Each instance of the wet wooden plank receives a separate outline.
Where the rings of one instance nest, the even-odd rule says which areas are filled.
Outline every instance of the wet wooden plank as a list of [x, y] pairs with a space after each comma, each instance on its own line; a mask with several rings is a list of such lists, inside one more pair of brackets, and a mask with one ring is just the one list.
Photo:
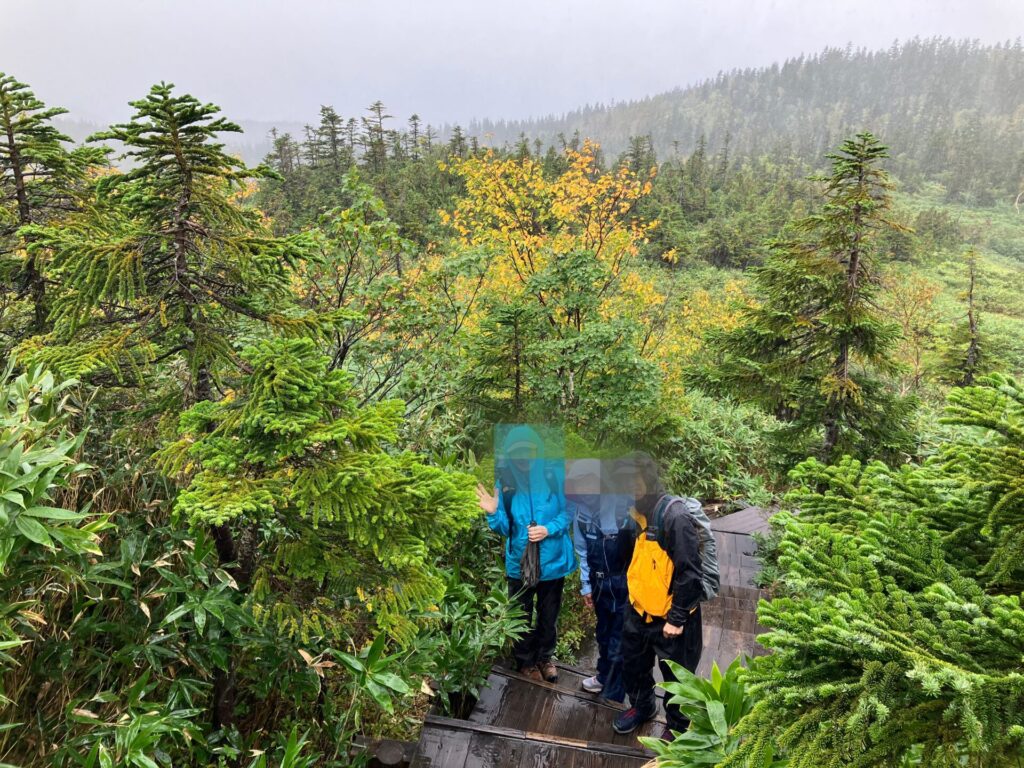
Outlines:
[[618, 755], [596, 751], [579, 749], [537, 742], [527, 742], [518, 763], [501, 763], [502, 766], [516, 766], [516, 768], [640, 768], [646, 764], [649, 759], [645, 757]]
[[588, 696], [584, 698], [565, 691], [544, 692], [524, 681], [521, 685], [513, 684], [516, 690], [516, 699], [509, 699], [509, 707], [495, 724], [511, 727], [517, 727], [533, 732], [586, 740], [593, 729], [610, 731], [612, 720], [618, 711]]
[[[613, 720], [625, 707], [604, 701], [582, 691], [566, 691], [545, 683], [531, 681], [497, 668], [491, 675], [488, 692], [501, 691], [500, 697], [491, 693], [487, 699], [481, 698], [481, 703], [469, 717], [469, 722], [501, 728], [512, 728], [548, 736], [567, 737], [623, 746], [637, 746], [636, 734], [616, 734], [612, 726]], [[664, 725], [663, 715], [640, 730], [642, 735], [658, 734]]]
[[[722, 584], [718, 597], [703, 606], [704, 649], [697, 673], [705, 677], [709, 675], [714, 661], [723, 671], [736, 657], [760, 655], [766, 652], [757, 641], [758, 634], [763, 630], [757, 623], [757, 606], [762, 594], [755, 582], [760, 566], [753, 554], [757, 544], [749, 535], [715, 530], [722, 557]], [[753, 512], [741, 517], [749, 522]]]
[[[624, 746], [591, 742], [573, 738], [533, 733], [520, 730], [472, 723], [435, 716], [427, 716], [424, 727], [421, 753], [413, 764], [414, 768], [438, 768], [447, 764], [454, 768], [519, 768], [523, 766], [561, 768], [639, 768], [648, 762], [652, 754], [636, 745]], [[459, 741], [459, 752], [443, 753], [439, 744], [448, 740]], [[465, 737], [469, 738], [468, 749], [462, 754], [461, 746]], [[439, 762], [450, 758], [451, 763]]]
[[509, 692], [508, 687], [509, 678], [503, 675], [491, 674], [483, 687], [480, 691], [478, 699], [470, 718], [473, 722], [494, 723], [498, 715], [506, 705], [505, 700]]
[[564, 690], [580, 690], [582, 681], [590, 675], [572, 666], [560, 663], [556, 661], [555, 664], [559, 671], [559, 676], [558, 687]]
[[732, 533], [749, 534], [756, 532], [763, 533], [770, 531], [769, 519], [773, 512], [757, 507], [750, 507], [743, 510], [711, 520], [712, 531]]
[[410, 768], [463, 768], [468, 756], [473, 735], [467, 732], [442, 729], [426, 725], [422, 731], [418, 750]]
[[495, 734], [485, 733], [475, 733], [473, 737], [468, 755], [463, 768], [488, 768], [492, 766], [518, 766], [522, 759], [525, 743], [522, 739]]

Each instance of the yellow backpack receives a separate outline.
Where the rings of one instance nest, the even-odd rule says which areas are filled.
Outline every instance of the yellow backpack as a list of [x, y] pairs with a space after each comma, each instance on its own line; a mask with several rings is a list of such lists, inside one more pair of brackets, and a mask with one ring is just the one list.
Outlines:
[[634, 512], [633, 516], [641, 531], [636, 539], [632, 559], [627, 572], [627, 579], [630, 602], [639, 613], [644, 614], [648, 621], [653, 617], [665, 618], [672, 606], [671, 586], [674, 569], [674, 565], [668, 554], [656, 539], [649, 538], [646, 534], [647, 522], [645, 516]]

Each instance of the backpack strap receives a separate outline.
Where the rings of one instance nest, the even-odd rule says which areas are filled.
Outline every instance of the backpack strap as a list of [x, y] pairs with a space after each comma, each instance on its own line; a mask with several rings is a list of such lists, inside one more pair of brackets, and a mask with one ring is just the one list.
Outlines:
[[660, 497], [649, 517], [646, 518], [647, 522], [646, 526], [642, 532], [650, 539], [656, 540], [658, 544], [664, 548], [664, 516], [667, 509], [673, 501], [673, 497], [666, 494]]
[[508, 524], [509, 532], [509, 537], [511, 540], [514, 520], [511, 509], [512, 503], [512, 499], [517, 490], [514, 476], [511, 471], [506, 470], [502, 470], [499, 474], [502, 501]]
[[545, 476], [549, 489], [549, 500], [552, 496], [557, 498], [562, 490], [554, 471], [549, 466], [545, 470]]
[[667, 542], [664, 523], [665, 515], [671, 506], [677, 503], [684, 503], [684, 512], [685, 510], [685, 501], [682, 497], [665, 494], [658, 501], [652, 514], [653, 522], [648, 523], [648, 529], [655, 531], [655, 539], [660, 546], [664, 549]]

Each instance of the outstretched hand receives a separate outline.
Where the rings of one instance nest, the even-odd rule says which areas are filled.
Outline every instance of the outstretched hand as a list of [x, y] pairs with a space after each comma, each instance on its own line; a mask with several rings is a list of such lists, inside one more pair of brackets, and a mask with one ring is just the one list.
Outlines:
[[483, 485], [478, 483], [476, 491], [480, 506], [483, 511], [488, 514], [494, 514], [498, 506], [498, 489], [495, 485], [495, 492], [492, 496]]

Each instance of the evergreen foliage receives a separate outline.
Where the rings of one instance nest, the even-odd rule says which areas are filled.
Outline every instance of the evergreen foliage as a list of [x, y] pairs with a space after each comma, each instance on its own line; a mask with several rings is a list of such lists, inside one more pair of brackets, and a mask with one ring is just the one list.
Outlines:
[[170, 84], [155, 85], [146, 98], [131, 103], [136, 111], [130, 122], [115, 126], [94, 138], [120, 141], [132, 166], [128, 171], [105, 176], [98, 180], [95, 203], [56, 226], [31, 228], [30, 252], [52, 251], [52, 268], [67, 288], [53, 303], [54, 334], [25, 343], [20, 353], [66, 374], [82, 375], [109, 369], [121, 380], [123, 370], [177, 357], [186, 365], [185, 399], [190, 402], [210, 398], [217, 364], [233, 358], [231, 338], [239, 317], [271, 323], [287, 292], [289, 269], [305, 256], [307, 246], [301, 237], [275, 238], [265, 232], [257, 212], [240, 208], [233, 199], [249, 179], [266, 176], [266, 168], [249, 169], [225, 153], [216, 136], [240, 129], [217, 115], [218, 109], [187, 95], [174, 95]]
[[311, 339], [260, 342], [242, 353], [250, 370], [236, 393], [219, 402], [199, 403], [181, 417], [181, 439], [162, 453], [168, 469], [193, 475], [176, 502], [176, 511], [193, 524], [232, 527], [237, 541], [256, 539], [259, 543], [239, 551], [239, 584], [252, 585], [257, 619], [270, 620], [279, 633], [307, 640], [313, 635], [335, 642], [346, 640], [355, 605], [373, 613], [379, 626], [408, 641], [417, 629], [409, 617], [440, 601], [445, 589], [433, 561], [477, 515], [470, 477], [426, 465], [412, 454], [392, 451], [404, 410], [399, 400], [359, 407], [347, 373], [328, 369], [328, 359], [318, 353]]
[[611, 106], [591, 105], [555, 116], [523, 121], [480, 121], [469, 124], [469, 133], [511, 146], [521, 139], [553, 145], [563, 136], [582, 135], [598, 141], [614, 155], [627, 151], [636, 135], [647, 135], [659, 158], [668, 158], [677, 150], [688, 155], [704, 144], [709, 155], [726, 150], [732, 157], [793, 157], [818, 168], [823, 155], [848, 136], [869, 126], [893, 148], [892, 170], [903, 181], [917, 188], [925, 179], [943, 183], [948, 199], [990, 206], [999, 197], [1010, 201], [1019, 193], [1024, 129], [1017, 113], [1024, 84], [1024, 44], [1020, 39], [988, 46], [976, 40], [914, 39], [880, 50], [831, 47], [819, 53], [795, 57], [771, 66], [728, 71], [693, 86]]
[[[41, 262], [47, 254], [39, 250], [27, 252], [28, 240], [18, 230], [29, 225], [49, 223], [78, 207], [85, 177], [90, 168], [103, 162], [104, 151], [93, 148], [68, 149], [63, 145], [71, 140], [54, 127], [53, 119], [67, 111], [58, 107], [46, 107], [27, 86], [10, 75], [0, 72], [0, 340], [0, 349], [6, 350], [26, 334], [43, 332], [48, 316], [47, 279]], [[24, 318], [19, 317], [17, 305], [19, 299], [28, 300]]]
[[272, 132], [272, 146], [264, 162], [278, 174], [261, 184], [256, 201], [272, 218], [278, 232], [295, 231], [316, 222], [318, 217], [340, 206], [346, 207], [354, 201], [343, 178], [352, 171], [357, 171], [383, 202], [402, 235], [420, 247], [441, 238], [442, 234], [438, 212], [452, 207], [463, 186], [446, 168], [447, 163], [470, 155], [470, 146], [461, 135], [455, 135], [448, 144], [438, 143], [432, 128], [422, 130], [417, 116], [411, 117], [407, 131], [390, 128], [385, 106], [379, 101], [370, 106], [367, 117], [343, 119], [332, 106], [321, 107], [319, 124], [307, 127], [301, 142], [288, 133]]
[[899, 331], [883, 317], [877, 306], [880, 280], [876, 239], [880, 231], [893, 226], [885, 216], [890, 206], [888, 177], [879, 166], [887, 151], [870, 133], [860, 133], [831, 155], [833, 173], [823, 178], [825, 202], [820, 211], [797, 223], [797, 239], [780, 243], [754, 275], [762, 303], [746, 310], [744, 322], [737, 329], [712, 335], [710, 354], [718, 358], [695, 377], [698, 381], [751, 398], [786, 421], [779, 437], [794, 453], [813, 452], [825, 459], [842, 453], [899, 456], [910, 448], [909, 418], [914, 402], [893, 396], [880, 376], [893, 372], [892, 349]]
[[[944, 422], [957, 427], [970, 427], [984, 432], [984, 439], [969, 443], [951, 442], [943, 446], [942, 455], [945, 470], [973, 480], [964, 487], [976, 501], [974, 505], [964, 505], [968, 509], [977, 509], [982, 513], [977, 520], [963, 520], [953, 533], [965, 527], [987, 545], [987, 560], [980, 574], [990, 578], [992, 585], [1017, 594], [1024, 588], [1024, 390], [1016, 380], [1002, 375], [994, 375], [985, 379], [983, 386], [964, 387], [951, 392]], [[949, 553], [955, 557], [956, 549]]]
[[952, 393], [945, 421], [962, 429], [934, 460], [893, 470], [878, 462], [866, 464], [847, 458], [830, 467], [812, 460], [794, 470], [796, 488], [786, 499], [797, 514], [779, 516], [783, 534], [778, 550], [781, 594], [760, 606], [759, 619], [770, 630], [761, 641], [774, 652], [753, 662], [748, 680], [760, 699], [741, 729], [748, 740], [728, 766], [763, 754], [774, 745], [786, 749], [793, 767], [890, 766], [912, 757], [931, 766], [1016, 766], [1024, 733], [1024, 681], [1019, 673], [1024, 612], [1020, 603], [1021, 391], [1012, 379], [994, 377]]
[[956, 323], [948, 340], [943, 362], [942, 371], [946, 379], [955, 385], [968, 386], [974, 383], [975, 378], [981, 374], [992, 372], [997, 361], [988, 359], [995, 356], [981, 327], [980, 311], [977, 304], [976, 289], [978, 273], [978, 259], [976, 251], [972, 249], [965, 254], [968, 279], [968, 285], [964, 296], [965, 316]]
[[724, 150], [716, 156], [709, 156], [705, 145], [700, 142], [689, 157], [669, 156], [658, 167], [651, 194], [639, 204], [639, 217], [658, 222], [642, 252], [653, 261], [665, 260], [679, 267], [707, 264], [722, 268], [745, 268], [760, 264], [769, 252], [768, 243], [787, 230], [790, 221], [810, 209], [815, 202], [813, 185], [802, 178], [809, 173], [809, 167], [793, 158], [769, 156], [735, 159]]

